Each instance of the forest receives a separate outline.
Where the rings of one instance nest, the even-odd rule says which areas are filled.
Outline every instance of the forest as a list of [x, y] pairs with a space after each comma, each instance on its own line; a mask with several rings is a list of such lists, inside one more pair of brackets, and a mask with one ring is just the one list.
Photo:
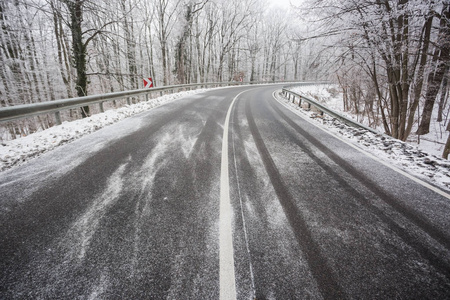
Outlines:
[[[275, 6], [264, 0], [0, 0], [0, 99], [2, 107], [125, 90], [143, 88], [143, 78], [152, 78], [157, 87], [175, 84], [226, 81], [309, 81], [323, 80], [335, 83], [343, 94], [344, 108], [358, 114], [371, 126], [405, 142], [411, 134], [424, 135], [430, 131], [430, 123], [436, 121], [449, 130], [448, 79], [450, 62], [450, 1], [418, 0], [298, 0], [288, 9]], [[1, 140], [12, 139], [53, 126], [53, 116], [49, 115], [1, 124], [0, 135]], [[69, 120], [88, 116], [92, 111], [87, 108], [67, 112], [63, 119]]]
[[[315, 23], [316, 37], [329, 37], [327, 48], [332, 52], [333, 64], [332, 80], [339, 84], [344, 94], [344, 104], [345, 108], [365, 117], [371, 127], [381, 127], [384, 133], [406, 142], [412, 133], [418, 136], [430, 133], [430, 122], [435, 121], [448, 131], [450, 130], [448, 106], [448, 78], [450, 62], [450, 1], [418, 0], [337, 1], [331, 0], [312, 0], [307, 2], [305, 8], [308, 12], [309, 21]], [[449, 138], [442, 157], [447, 158], [450, 150]]]

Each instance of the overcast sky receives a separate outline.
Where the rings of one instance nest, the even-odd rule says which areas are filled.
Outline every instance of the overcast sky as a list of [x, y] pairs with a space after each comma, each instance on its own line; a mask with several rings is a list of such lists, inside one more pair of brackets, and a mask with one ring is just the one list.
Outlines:
[[283, 7], [288, 8], [290, 7], [290, 3], [295, 4], [293, 5], [297, 5], [303, 0], [268, 0], [269, 3], [274, 6], [279, 6]]

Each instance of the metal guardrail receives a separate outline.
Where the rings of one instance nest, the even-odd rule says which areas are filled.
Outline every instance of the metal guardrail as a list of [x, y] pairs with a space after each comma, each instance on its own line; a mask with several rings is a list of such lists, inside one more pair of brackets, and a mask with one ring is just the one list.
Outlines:
[[295, 85], [286, 86], [282, 88], [282, 93], [287, 99], [293, 103], [298, 99], [298, 106], [302, 106], [302, 100], [318, 109], [321, 113], [325, 113], [339, 120], [344, 123], [353, 127], [360, 128], [364, 129], [375, 134], [381, 134], [376, 130], [359, 123], [344, 116], [336, 112], [314, 100], [308, 97], [299, 94], [289, 90], [288, 89], [299, 85]]
[[112, 101], [118, 99], [127, 99], [130, 105], [130, 97], [145, 95], [148, 101], [148, 95], [159, 91], [161, 96], [164, 91], [170, 91], [173, 93], [174, 90], [209, 87], [251, 84], [259, 84], [282, 83], [280, 82], [215, 82], [213, 83], [206, 83], [188, 84], [142, 89], [104, 94], [50, 101], [37, 103], [4, 107], [0, 108], [0, 122], [4, 122], [49, 113], [55, 113], [56, 123], [61, 125], [61, 120], [60, 111], [95, 104], [100, 104], [100, 111], [103, 111], [103, 102]]

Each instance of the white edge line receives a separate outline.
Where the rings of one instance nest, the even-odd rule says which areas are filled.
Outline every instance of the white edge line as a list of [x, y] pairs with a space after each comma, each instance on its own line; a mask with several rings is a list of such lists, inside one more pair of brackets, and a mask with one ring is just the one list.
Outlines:
[[311, 124], [332, 136], [336, 138], [355, 149], [371, 158], [376, 161], [398, 173], [433, 191], [450, 200], [450, 194], [408, 173], [394, 166], [383, 161], [377, 157], [363, 149], [360, 148], [346, 140], [333, 133], [324, 127], [320, 126], [314, 122], [310, 120], [300, 113], [294, 110], [288, 105], [279, 100], [274, 94], [278, 91], [274, 91], [272, 95], [274, 99], [294, 113]]

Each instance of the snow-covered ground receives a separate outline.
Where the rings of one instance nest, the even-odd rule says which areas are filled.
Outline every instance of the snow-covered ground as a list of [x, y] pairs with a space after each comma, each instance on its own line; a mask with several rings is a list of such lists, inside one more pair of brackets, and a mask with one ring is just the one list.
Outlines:
[[59, 146], [67, 143], [128, 117], [148, 110], [161, 105], [186, 96], [203, 92], [207, 89], [199, 89], [188, 91], [171, 94], [152, 99], [147, 102], [141, 102], [116, 109], [93, 115], [87, 118], [64, 123], [45, 130], [36, 132], [27, 136], [8, 141], [3, 141], [0, 145], [0, 172], [25, 163], [31, 159], [49, 151]]
[[[408, 173], [425, 180], [446, 190], [450, 190], [450, 161], [440, 158], [443, 148], [442, 143], [445, 143], [448, 133], [440, 135], [436, 130], [439, 125], [434, 123], [430, 134], [426, 136], [427, 141], [422, 140], [420, 144], [410, 142], [406, 143], [382, 134], [375, 134], [362, 129], [358, 129], [346, 125], [336, 119], [326, 115], [323, 117], [317, 117], [317, 113], [312, 110], [308, 111], [298, 107], [298, 104], [293, 104], [283, 98], [285, 103], [289, 104], [290, 108], [307, 116], [326, 127], [328, 130], [363, 149], [384, 161], [392, 164]], [[314, 86], [297, 87], [290, 89], [295, 92], [312, 98], [333, 110], [353, 120], [358, 121], [355, 115], [343, 111], [343, 107], [342, 94], [330, 93], [332, 86], [326, 85], [318, 85]]]

